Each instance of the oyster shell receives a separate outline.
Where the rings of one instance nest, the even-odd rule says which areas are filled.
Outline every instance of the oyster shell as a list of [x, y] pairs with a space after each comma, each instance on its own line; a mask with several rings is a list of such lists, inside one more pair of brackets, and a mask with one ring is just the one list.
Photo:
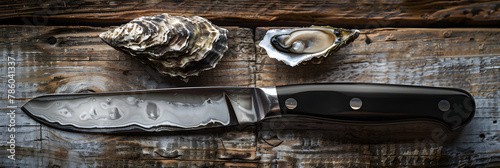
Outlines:
[[335, 28], [327, 26], [312, 26], [307, 28], [285, 29], [272, 29], [268, 31], [259, 45], [264, 48], [269, 56], [283, 62], [288, 65], [294, 67], [302, 62], [310, 60], [314, 58], [324, 58], [351, 42], [359, 36], [359, 30], [352, 30], [339, 28]]
[[201, 71], [214, 68], [227, 49], [227, 30], [216, 26], [206, 19], [198, 16], [172, 16], [165, 13], [159, 15], [139, 17], [119, 27], [100, 34], [99, 37], [105, 42], [111, 46], [123, 51], [150, 64], [157, 69], [160, 73], [172, 76], [179, 76], [185, 78], [198, 75]]

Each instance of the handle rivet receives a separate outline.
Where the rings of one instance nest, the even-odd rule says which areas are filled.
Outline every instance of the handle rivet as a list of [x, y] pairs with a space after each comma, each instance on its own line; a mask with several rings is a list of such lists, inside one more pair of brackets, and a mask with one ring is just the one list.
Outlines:
[[292, 98], [289, 98], [285, 100], [285, 104], [286, 108], [291, 110], [296, 108], [297, 107], [297, 103], [296, 99]]
[[451, 106], [450, 102], [446, 100], [441, 100], [440, 102], [439, 100], [438, 107], [441, 111], [445, 112], [449, 110]]
[[361, 99], [357, 98], [352, 98], [350, 101], [350, 107], [354, 110], [359, 110], [361, 108], [362, 104], [362, 103]]

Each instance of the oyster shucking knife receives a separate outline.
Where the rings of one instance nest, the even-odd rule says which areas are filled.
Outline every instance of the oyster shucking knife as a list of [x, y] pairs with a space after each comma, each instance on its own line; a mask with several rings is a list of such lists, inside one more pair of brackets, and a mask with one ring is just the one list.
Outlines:
[[143, 131], [147, 132], [181, 130], [187, 130], [211, 127], [228, 126], [258, 122], [270, 116], [306, 116], [323, 118], [345, 123], [374, 123], [374, 124], [425, 120], [435, 121], [443, 124], [452, 130], [462, 127], [472, 119], [475, 111], [475, 105], [473, 97], [462, 89], [416, 86], [358, 83], [325, 83], [323, 84], [313, 84], [291, 85], [271, 87], [201, 87], [119, 92], [44, 95], [31, 100], [22, 107], [23, 111], [40, 122], [44, 123], [57, 128], [86, 132], [106, 132]]

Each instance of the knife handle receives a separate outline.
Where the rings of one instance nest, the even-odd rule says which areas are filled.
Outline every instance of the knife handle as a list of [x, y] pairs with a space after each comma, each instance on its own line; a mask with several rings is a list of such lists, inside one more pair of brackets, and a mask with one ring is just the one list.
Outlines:
[[467, 92], [460, 89], [417, 86], [382, 84], [352, 83], [326, 83], [324, 84], [308, 84], [280, 86], [276, 87], [278, 96], [279, 105], [283, 115], [305, 115], [332, 119], [337, 121], [353, 123], [383, 123], [403, 121], [412, 121], [429, 120], [441, 122], [448, 126], [449, 129], [454, 130], [466, 125], [473, 118], [475, 110], [475, 103], [473, 97]]

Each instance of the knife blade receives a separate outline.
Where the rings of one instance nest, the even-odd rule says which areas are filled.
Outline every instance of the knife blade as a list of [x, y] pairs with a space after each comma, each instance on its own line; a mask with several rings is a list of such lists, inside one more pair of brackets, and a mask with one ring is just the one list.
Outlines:
[[270, 117], [302, 116], [320, 118], [344, 123], [363, 124], [378, 124], [398, 122], [427, 120], [442, 123], [451, 130], [459, 129], [470, 122], [475, 112], [475, 103], [473, 97], [463, 89], [402, 85], [359, 83], [320, 83], [266, 87], [194, 87], [136, 91], [68, 94], [55, 94], [39, 96], [27, 102], [22, 108], [24, 112], [39, 122], [61, 129], [85, 132], [101, 132], [108, 133], [130, 131], [143, 131], [148, 132], [189, 130], [214, 127], [231, 126], [258, 122]]

